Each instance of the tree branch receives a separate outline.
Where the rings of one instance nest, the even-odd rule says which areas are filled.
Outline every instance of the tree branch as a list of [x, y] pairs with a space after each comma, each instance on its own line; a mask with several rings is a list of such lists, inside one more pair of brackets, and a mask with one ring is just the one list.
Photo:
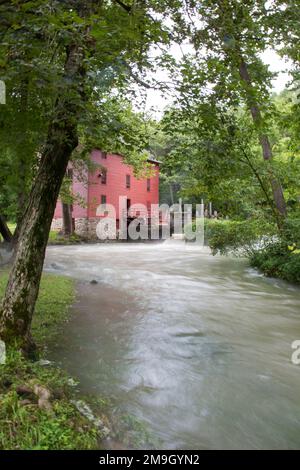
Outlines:
[[[244, 162], [250, 167], [258, 181], [269, 205], [272, 211], [274, 212], [274, 204], [270, 197], [262, 179], [259, 173], [255, 167], [252, 163], [249, 157], [243, 147], [244, 146], [240, 146], [241, 149], [245, 158]], [[239, 160], [243, 161], [242, 159]]]
[[125, 61], [123, 61], [123, 62], [125, 66], [128, 71], [129, 75], [133, 78], [133, 80], [142, 86], [148, 89], [150, 89], [155, 88], [136, 75], [134, 71], [132, 69], [130, 65]]
[[114, 0], [117, 4], [123, 8], [126, 12], [130, 13], [132, 11], [132, 7], [127, 5], [120, 0]]

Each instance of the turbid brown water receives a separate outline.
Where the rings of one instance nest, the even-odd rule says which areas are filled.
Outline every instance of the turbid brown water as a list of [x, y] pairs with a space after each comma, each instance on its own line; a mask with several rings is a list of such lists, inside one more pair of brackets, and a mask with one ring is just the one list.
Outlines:
[[[80, 380], [80, 386], [83, 391], [114, 397], [123, 411], [140, 419], [160, 442], [159, 447], [172, 449], [233, 448], [300, 448], [300, 367], [291, 363], [291, 343], [300, 337], [300, 289], [280, 281], [265, 278], [249, 268], [244, 260], [213, 256], [191, 245], [170, 242], [163, 244], [108, 244], [62, 247], [50, 247], [47, 252], [46, 269], [72, 276], [80, 281], [78, 301], [73, 308], [73, 315], [50, 355]], [[93, 279], [99, 283], [90, 284]]]

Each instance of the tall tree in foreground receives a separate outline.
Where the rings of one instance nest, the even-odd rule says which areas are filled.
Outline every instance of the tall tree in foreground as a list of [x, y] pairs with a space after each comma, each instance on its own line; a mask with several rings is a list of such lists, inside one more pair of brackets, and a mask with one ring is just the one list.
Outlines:
[[[142, 68], [146, 62], [148, 49], [153, 40], [159, 41], [161, 32], [159, 23], [150, 16], [144, 2], [136, 2], [132, 8], [119, 1], [70, 0], [65, 2], [52, 2], [48, 10], [48, 17], [43, 17], [45, 24], [49, 24], [54, 30], [52, 47], [58, 59], [62, 61], [60, 80], [56, 84], [56, 100], [52, 111], [46, 141], [40, 156], [39, 166], [24, 215], [14, 262], [11, 270], [7, 287], [0, 311], [0, 338], [8, 344], [17, 343], [24, 351], [31, 352], [34, 348], [30, 330], [31, 322], [38, 293], [47, 242], [56, 202], [71, 154], [78, 144], [78, 125], [89, 104], [89, 97], [94, 99], [97, 91], [101, 99], [101, 90], [104, 82], [107, 91], [107, 82], [114, 87], [128, 78], [137, 63]], [[34, 32], [36, 21], [42, 21], [34, 15], [40, 2], [35, 2], [35, 9], [29, 13], [24, 10], [23, 22], [29, 22]], [[10, 28], [7, 35], [8, 39], [14, 39], [14, 32], [10, 35]]]

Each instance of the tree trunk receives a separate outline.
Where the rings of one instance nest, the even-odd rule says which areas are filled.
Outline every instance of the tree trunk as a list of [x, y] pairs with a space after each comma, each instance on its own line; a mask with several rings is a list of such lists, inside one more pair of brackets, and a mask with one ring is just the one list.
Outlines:
[[[63, 226], [63, 235], [67, 237], [71, 236], [74, 232], [73, 226], [72, 215], [72, 205], [68, 203], [64, 202], [62, 202], [62, 206]], [[73, 174], [72, 170], [69, 168], [66, 173], [66, 177], [68, 178], [69, 184], [69, 190], [70, 194], [72, 194], [72, 190]]]
[[5, 241], [10, 243], [12, 240], [13, 236], [3, 216], [0, 215], [0, 232], [4, 240]]
[[27, 77], [21, 82], [21, 86], [20, 93], [21, 91], [20, 106], [20, 113], [24, 117], [20, 131], [21, 135], [18, 137], [20, 140], [18, 147], [18, 165], [17, 172], [18, 176], [17, 201], [17, 226], [20, 226], [23, 216], [24, 210], [26, 206], [27, 199], [26, 188], [26, 181], [28, 169], [28, 155], [26, 155], [26, 150], [28, 146], [26, 148], [27, 132], [27, 126], [28, 104], [28, 92], [29, 82]]
[[[58, 97], [53, 120], [49, 127], [47, 139], [37, 176], [31, 191], [20, 231], [15, 258], [10, 274], [4, 298], [0, 310], [0, 338], [8, 344], [18, 344], [26, 354], [35, 349], [31, 336], [30, 330], [32, 318], [38, 294], [48, 237], [57, 199], [63, 178], [65, 174], [71, 153], [78, 143], [77, 130], [78, 113], [82, 90], [82, 84], [85, 73], [82, 65], [84, 57], [84, 52], [82, 47], [76, 44], [67, 47], [67, 55], [64, 70], [63, 83], [71, 83], [67, 92]], [[72, 93], [69, 88], [73, 87]]]
[[63, 235], [67, 237], [71, 236], [73, 233], [73, 227], [72, 218], [71, 205], [66, 203], [63, 203], [62, 201], [62, 205], [63, 225]]
[[17, 185], [17, 223], [15, 231], [13, 237], [13, 241], [16, 245], [19, 235], [21, 225], [27, 201], [26, 183], [27, 173], [27, 167], [28, 165], [26, 156], [24, 155], [24, 151], [26, 151], [27, 127], [28, 94], [28, 90], [29, 82], [26, 77], [21, 83], [21, 87], [20, 91], [21, 95], [20, 104], [20, 114], [24, 117], [20, 131], [20, 136], [18, 137], [20, 140], [17, 150], [18, 157], [17, 168], [17, 174], [18, 178]]
[[174, 203], [174, 195], [172, 181], [171, 183], [170, 181], [169, 186], [171, 201], [171, 205], [175, 204]]
[[[259, 132], [259, 140], [262, 150], [264, 160], [270, 163], [273, 157], [270, 141], [267, 135], [261, 131], [262, 119], [261, 112], [259, 106], [252, 97], [253, 95], [251, 92], [253, 88], [252, 85], [251, 80], [246, 62], [241, 58], [239, 66], [239, 74], [241, 79], [244, 83], [249, 94], [248, 100], [248, 104], [252, 117], [253, 121]], [[280, 183], [274, 174], [272, 167], [269, 164], [268, 169], [269, 177], [273, 195], [274, 202], [278, 213], [277, 222], [280, 228], [282, 224], [282, 220], [286, 217], [287, 213], [286, 204], [282, 188]]]

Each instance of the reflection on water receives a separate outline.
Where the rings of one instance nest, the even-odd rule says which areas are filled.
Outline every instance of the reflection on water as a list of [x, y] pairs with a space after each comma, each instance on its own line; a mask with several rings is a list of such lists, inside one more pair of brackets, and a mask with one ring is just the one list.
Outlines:
[[160, 440], [162, 448], [200, 449], [205, 448], [300, 448], [300, 367], [291, 363], [291, 343], [300, 337], [300, 290], [284, 282], [266, 279], [247, 267], [245, 261], [212, 256], [191, 245], [166, 243], [162, 244], [107, 244], [48, 248], [46, 269], [71, 275], [80, 280], [78, 301], [74, 307], [74, 315], [66, 326], [61, 339], [52, 352], [52, 356], [81, 381], [81, 388], [87, 392], [99, 392], [115, 398], [124, 410], [145, 422], [153, 434]]

